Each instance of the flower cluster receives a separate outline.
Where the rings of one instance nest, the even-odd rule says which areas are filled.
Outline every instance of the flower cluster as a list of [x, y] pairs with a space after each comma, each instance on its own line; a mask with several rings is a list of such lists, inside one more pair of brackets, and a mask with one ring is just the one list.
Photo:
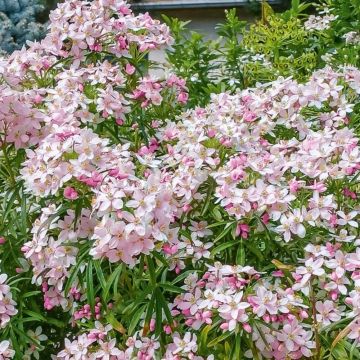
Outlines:
[[9, 341], [5, 340], [0, 342], [0, 358], [1, 360], [5, 360], [14, 358], [15, 354], [15, 351], [11, 348], [11, 344]]
[[313, 31], [323, 31], [330, 28], [332, 22], [337, 19], [338, 16], [336, 15], [331, 14], [331, 9], [330, 9], [325, 8], [322, 12], [323, 16], [310, 15], [308, 19], [304, 24], [306, 30]]
[[127, 352], [122, 351], [116, 347], [116, 339], [110, 337], [109, 331], [111, 330], [111, 327], [102, 328], [98, 323], [98, 326], [87, 333], [82, 334], [72, 341], [66, 338], [65, 341], [65, 348], [56, 355], [51, 358], [55, 359], [72, 360], [78, 359], [80, 360], [91, 359], [130, 359], [128, 350]]
[[10, 290], [10, 286], [6, 284], [7, 276], [6, 274], [1, 274], [0, 277], [0, 328], [2, 328], [6, 327], [9, 322], [11, 317], [17, 314], [16, 303], [12, 298], [12, 294]]
[[[233, 266], [216, 263], [210, 267], [200, 280], [192, 274], [185, 281], [186, 293], [178, 296], [174, 301], [173, 315], [181, 315], [185, 317], [185, 324], [197, 330], [205, 324], [211, 324], [220, 318], [220, 328], [224, 331], [233, 331], [239, 327], [245, 331], [252, 334], [252, 339], [260, 352], [267, 358], [284, 359], [288, 357], [293, 358], [310, 357], [315, 344], [312, 340], [312, 330], [306, 330], [306, 324], [299, 322], [298, 318], [304, 320], [307, 308], [300, 297], [290, 288], [282, 288], [279, 280], [272, 284], [251, 267]], [[272, 324], [272, 331], [264, 325], [260, 325], [261, 320], [266, 324]], [[262, 336], [264, 332], [268, 343], [264, 343]]]
[[[214, 179], [216, 185], [215, 192], [216, 197], [227, 213], [239, 220], [255, 215], [262, 216], [266, 224], [271, 220], [280, 224], [273, 229], [287, 242], [295, 235], [303, 238], [306, 233], [305, 225], [329, 228], [338, 225], [355, 224], [351, 221], [357, 214], [356, 210], [340, 209], [332, 194], [324, 195], [327, 189], [326, 180], [345, 178], [354, 174], [359, 168], [357, 139], [350, 129], [344, 127], [348, 122], [348, 115], [352, 110], [353, 105], [347, 100], [343, 93], [345, 85], [358, 92], [353, 76], [359, 72], [349, 67], [339, 74], [328, 69], [317, 72], [308, 83], [303, 85], [289, 79], [275, 82], [269, 87], [261, 88], [234, 95], [222, 94], [213, 98], [213, 102], [209, 107], [189, 112], [182, 122], [178, 124], [170, 123], [157, 134], [161, 140], [167, 142], [168, 154], [164, 156], [163, 161], [176, 169], [173, 174], [173, 186], [175, 194], [181, 198], [184, 205], [189, 203], [195, 198], [202, 183], [210, 176]], [[284, 126], [295, 130], [298, 135], [289, 139], [282, 139], [278, 142], [273, 142], [277, 130]], [[310, 194], [306, 202], [299, 204], [297, 194], [302, 192]], [[315, 109], [312, 117], [308, 119], [304, 118], [303, 113], [310, 108]], [[221, 154], [224, 150], [232, 154], [221, 162]], [[321, 111], [325, 103], [332, 109], [326, 112]], [[340, 81], [345, 81], [344, 85], [340, 85]], [[296, 177], [297, 172], [302, 176]]]
[[[72, 341], [65, 339], [65, 349], [59, 352], [53, 359], [73, 360], [77, 359], [82, 360], [108, 359], [117, 360], [130, 360], [134, 359], [145, 360], [149, 360], [154, 359], [156, 352], [160, 347], [160, 343], [153, 338], [144, 337], [137, 334], [127, 339], [125, 351], [116, 347], [116, 339], [111, 337], [111, 325], [104, 328], [97, 322], [97, 327], [91, 330], [87, 333], [82, 334]], [[169, 344], [166, 349], [166, 352], [162, 360], [182, 360], [186, 359], [193, 360], [204, 360], [204, 358], [196, 355], [197, 348], [196, 335], [189, 332], [182, 338], [178, 333], [174, 334], [173, 341], [175, 342]], [[213, 356], [208, 356], [206, 360], [212, 360]]]
[[[142, 108], [150, 105], [159, 106], [166, 100], [172, 107], [186, 103], [187, 91], [184, 81], [173, 74], [167, 74], [165, 80], [139, 75], [143, 73], [132, 64], [144, 57], [149, 50], [158, 49], [172, 42], [168, 27], [153, 19], [147, 14], [134, 15], [125, 2], [120, 0], [108, 2], [98, 1], [89, 2], [68, 0], [51, 13], [50, 33], [39, 43], [32, 43], [29, 48], [17, 51], [0, 61], [0, 73], [6, 83], [0, 88], [2, 93], [0, 127], [4, 141], [10, 144], [14, 143], [17, 148], [26, 148], [37, 143], [45, 137], [53, 132], [53, 126], [78, 126], [82, 123], [97, 124], [105, 120], [111, 121], [113, 125], [137, 126], [129, 116], [130, 104], [141, 104]], [[121, 59], [119, 63], [108, 58], [110, 57]], [[66, 133], [72, 129], [63, 129]], [[29, 86], [32, 81], [36, 86]]]
[[347, 33], [342, 37], [345, 39], [346, 44], [350, 44], [357, 45], [360, 43], [360, 34], [356, 31], [351, 31]]

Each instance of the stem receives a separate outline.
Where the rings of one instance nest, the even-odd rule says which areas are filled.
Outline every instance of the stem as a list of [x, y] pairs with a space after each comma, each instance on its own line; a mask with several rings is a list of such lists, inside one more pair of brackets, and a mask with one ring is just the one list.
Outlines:
[[309, 284], [310, 288], [310, 299], [312, 307], [312, 312], [314, 327], [315, 339], [316, 347], [316, 351], [315, 360], [319, 360], [320, 358], [320, 352], [321, 346], [319, 334], [318, 329], [318, 323], [316, 317], [316, 306], [315, 308], [316, 302], [315, 296], [311, 283], [311, 279]]
[[11, 164], [6, 150], [6, 144], [5, 142], [2, 146], [2, 150], [3, 152], [6, 165], [10, 178], [11, 183], [14, 187], [16, 184], [16, 182], [14, 174], [12, 170]]

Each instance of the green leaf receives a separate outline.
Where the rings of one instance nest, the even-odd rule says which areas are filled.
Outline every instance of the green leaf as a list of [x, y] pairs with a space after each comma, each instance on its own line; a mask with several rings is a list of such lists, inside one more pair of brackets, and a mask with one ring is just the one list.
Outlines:
[[346, 350], [345, 349], [345, 342], [347, 341], [341, 340], [336, 345], [331, 351], [331, 353], [335, 358], [340, 359], [348, 359], [349, 357]]
[[[15, 201], [18, 194], [16, 187], [14, 190], [9, 190], [7, 194], [6, 195], [7, 202], [6, 205], [7, 205], [4, 212], [3, 217], [5, 219], [7, 219], [8, 215], [12, 212], [15, 205], [14, 204]], [[12, 192], [10, 199], [7, 199], [8, 193], [10, 194]]]
[[156, 274], [153, 260], [149, 254], [146, 258], [147, 258], [147, 262], [150, 278], [150, 280], [153, 286], [156, 286]]
[[165, 267], [168, 267], [169, 265], [165, 258], [158, 253], [157, 251], [153, 251], [152, 254], [155, 258], [159, 260]]
[[[37, 340], [33, 338], [28, 335], [18, 327], [13, 327], [14, 331], [18, 334], [18, 338], [22, 341], [19, 342], [22, 344], [26, 343], [35, 344], [37, 347], [40, 346], [40, 342]], [[26, 339], [26, 341], [22, 340], [25, 339]]]
[[86, 271], [86, 290], [87, 300], [90, 306], [93, 315], [95, 315], [95, 295], [93, 279], [93, 261], [89, 259]]
[[159, 288], [156, 288], [154, 292], [155, 298], [155, 335], [157, 338], [160, 334], [162, 330], [162, 305], [160, 297], [161, 297], [161, 292]]
[[24, 299], [25, 298], [26, 298], [41, 294], [42, 292], [38, 290], [34, 290], [36, 291], [31, 291], [26, 293], [20, 296]]
[[71, 269], [70, 275], [66, 283], [64, 290], [65, 296], [67, 296], [72, 285], [83, 263], [85, 258], [88, 254], [86, 250], [77, 260], [77, 262], [75, 266]]
[[29, 310], [25, 309], [24, 311], [23, 309], [23, 313], [30, 316], [36, 320], [38, 321], [45, 322], [47, 321], [45, 317], [39, 313]]
[[298, 16], [297, 15], [299, 11], [299, 9], [300, 1], [298, 0], [292, 0], [291, 3], [291, 9], [294, 16]]
[[199, 272], [199, 270], [188, 270], [184, 272], [177, 276], [177, 277], [170, 283], [174, 285], [175, 284], [181, 281], [187, 277], [189, 275], [194, 273], [195, 272]]
[[21, 355], [21, 351], [18, 340], [18, 336], [15, 335], [14, 329], [15, 328], [11, 327], [10, 332], [10, 337], [12, 345], [13, 349], [14, 347], [16, 359], [22, 359]]
[[235, 335], [235, 346], [232, 347], [233, 351], [232, 352], [232, 360], [236, 360], [240, 358], [242, 358], [241, 345], [241, 333]]
[[214, 255], [228, 248], [240, 243], [240, 240], [232, 240], [221, 244], [213, 249], [212, 248], [211, 254]]
[[213, 192], [214, 186], [215, 186], [215, 182], [210, 178], [209, 178], [211, 182], [208, 186], [208, 189], [205, 201], [201, 212], [201, 216], [204, 216], [208, 210], [208, 209], [210, 205]]
[[264, 257], [260, 250], [254, 245], [248, 241], [244, 241], [244, 244], [248, 250], [249, 249], [259, 260], [259, 261], [263, 261], [264, 259]]
[[231, 223], [227, 223], [227, 225], [226, 225], [224, 230], [215, 238], [213, 242], [215, 243], [216, 242], [225, 237], [234, 227], [232, 225], [235, 223], [233, 222]]
[[360, 359], [360, 352], [357, 346], [358, 345], [357, 342], [351, 343], [350, 342], [346, 340], [343, 344], [345, 348], [346, 348], [348, 352], [349, 350], [350, 360], [355, 359]]
[[199, 339], [199, 344], [200, 350], [204, 352], [206, 349], [208, 345], [208, 334], [212, 327], [211, 325], [206, 325], [201, 331]]
[[239, 265], [244, 266], [245, 264], [245, 254], [243, 242], [243, 239], [241, 239], [240, 244], [237, 251], [236, 262]]
[[164, 311], [166, 317], [172, 329], [173, 327], [173, 317], [170, 312], [168, 304], [163, 294], [159, 288], [156, 289], [158, 295], [157, 297], [157, 301], [159, 301]]
[[113, 328], [114, 329], [120, 333], [125, 335], [126, 331], [124, 327], [115, 317], [113, 312], [109, 312], [106, 316], [106, 320], [110, 323]]
[[[57, 319], [46, 317], [46, 318], [40, 314], [37, 313], [29, 310], [25, 310], [24, 313], [31, 316], [23, 318], [21, 320], [22, 323], [38, 321], [44, 323], [51, 324], [55, 326], [60, 328], [64, 328], [65, 324], [61, 321]], [[39, 315], [41, 316], [36, 316]]]
[[176, 294], [184, 293], [185, 291], [185, 290], [177, 286], [175, 286], [170, 283], [160, 283], [159, 286], [163, 288], [169, 292], [178, 293]]
[[233, 335], [233, 333], [229, 331], [228, 331], [224, 333], [218, 337], [217, 337], [208, 343], [208, 347], [212, 347], [214, 346], [220, 342], [221, 342], [232, 335]]
[[102, 290], [103, 291], [105, 291], [106, 287], [106, 282], [103, 271], [102, 270], [101, 265], [99, 260], [95, 260], [93, 261], [93, 265], [94, 265], [98, 280], [99, 280]]
[[149, 303], [147, 307], [147, 311], [146, 312], [144, 325], [143, 330], [143, 336], [146, 336], [148, 333], [150, 329], [150, 321], [152, 317], [154, 311], [155, 295], [155, 290], [152, 295]]
[[22, 194], [21, 201], [22, 199], [21, 206], [21, 212], [20, 216], [21, 220], [21, 229], [23, 234], [26, 234], [27, 232], [27, 213], [26, 198], [23, 187], [22, 189]]
[[228, 224], [230, 222], [226, 221], [220, 221], [215, 223], [214, 223], [207, 226], [206, 228], [209, 229], [219, 226]]
[[128, 332], [131, 336], [133, 334], [136, 327], [145, 311], [146, 305], [143, 305], [135, 312], [131, 319], [130, 324], [128, 328]]
[[104, 302], [107, 302], [108, 300], [108, 296], [111, 288], [113, 284], [114, 283], [116, 282], [117, 284], [120, 275], [122, 271], [123, 265], [124, 264], [120, 264], [115, 270], [109, 277], [106, 283], [105, 288], [103, 295]]

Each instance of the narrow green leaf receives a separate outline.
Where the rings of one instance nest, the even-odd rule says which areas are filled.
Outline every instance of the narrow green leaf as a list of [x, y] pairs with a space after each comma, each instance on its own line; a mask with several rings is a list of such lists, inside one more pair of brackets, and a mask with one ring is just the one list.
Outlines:
[[147, 257], [147, 262], [150, 278], [150, 280], [153, 286], [156, 286], [156, 274], [154, 265], [153, 260], [149, 254]]
[[233, 228], [233, 226], [231, 226], [235, 223], [228, 223], [225, 227], [225, 229], [215, 238], [213, 242], [215, 243], [216, 242], [225, 237]]
[[107, 302], [109, 293], [113, 283], [118, 282], [119, 277], [122, 271], [123, 265], [124, 264], [120, 264], [115, 270], [109, 277], [106, 283], [105, 288], [103, 295], [104, 302]]
[[23, 309], [23, 313], [30, 316], [35, 319], [39, 321], [46, 322], [46, 318], [42, 315], [36, 312], [29, 310], [25, 309], [24, 311]]
[[146, 336], [148, 333], [150, 329], [150, 321], [152, 317], [154, 311], [155, 295], [155, 290], [152, 295], [149, 303], [147, 307], [147, 311], [146, 312], [144, 325], [143, 332], [143, 336]]
[[99, 260], [95, 260], [93, 261], [93, 265], [94, 265], [98, 280], [99, 280], [102, 290], [103, 291], [105, 291], [106, 287], [106, 282], [103, 271], [102, 270], [101, 265]]
[[93, 279], [93, 261], [89, 260], [87, 265], [86, 274], [86, 288], [87, 300], [90, 306], [93, 316], [95, 313], [95, 295]]
[[173, 323], [173, 317], [169, 309], [168, 303], [165, 298], [163, 294], [160, 289], [161, 288], [157, 288], [158, 294], [158, 298], [164, 311], [166, 317], [170, 325], [174, 324]]
[[188, 270], [182, 273], [174, 279], [174, 280], [170, 283], [174, 285], [175, 284], [181, 281], [191, 274], [196, 273], [194, 272], [199, 272], [199, 270]]
[[180, 294], [185, 292], [185, 290], [177, 286], [175, 286], [169, 283], [160, 283], [159, 286], [170, 292], [176, 293]]
[[155, 335], [156, 337], [159, 336], [162, 330], [162, 309], [163, 305], [161, 301], [161, 290], [158, 288], [156, 288], [154, 292], [155, 296]]
[[228, 221], [218, 221], [220, 222], [216, 222], [207, 226], [206, 228], [208, 229], [213, 228], [219, 226], [228, 224]]
[[75, 266], [71, 269], [70, 275], [66, 283], [64, 290], [65, 296], [67, 296], [72, 285], [83, 263], [85, 258], [88, 254], [86, 250], [77, 260], [77, 262]]
[[169, 265], [164, 257], [160, 255], [157, 251], [153, 251], [152, 254], [155, 258], [159, 260], [165, 267], [168, 267]]
[[146, 305], [143, 305], [133, 314], [130, 324], [128, 328], [128, 332], [131, 336], [134, 332], [134, 331], [140, 320], [145, 311]]
[[263, 261], [264, 257], [260, 250], [257, 248], [251, 243], [247, 241], [244, 242], [245, 247], [249, 250], [261, 261]]
[[40, 342], [37, 340], [33, 338], [28, 335], [18, 327], [13, 327], [14, 331], [18, 334], [18, 338], [22, 339], [26, 339], [26, 341], [20, 341], [21, 345], [22, 344], [26, 343], [35, 344], [37, 347], [40, 346]]
[[200, 350], [205, 351], [208, 345], [208, 334], [212, 327], [211, 325], [206, 325], [201, 331], [199, 338]]
[[212, 248], [211, 254], [214, 255], [228, 248], [240, 243], [240, 240], [232, 240], [221, 244], [213, 249]]
[[23, 298], [26, 298], [41, 294], [41, 291], [35, 290], [36, 291], [31, 291], [26, 293], [20, 296]]
[[124, 327], [115, 317], [114, 313], [112, 312], [111, 312], [107, 314], [106, 319], [112, 326], [115, 330], [122, 334], [125, 334], [126, 332], [125, 328]]
[[220, 342], [224, 340], [232, 335], [232, 332], [228, 331], [224, 333], [218, 337], [214, 339], [208, 343], [208, 347], [212, 347], [219, 343]]

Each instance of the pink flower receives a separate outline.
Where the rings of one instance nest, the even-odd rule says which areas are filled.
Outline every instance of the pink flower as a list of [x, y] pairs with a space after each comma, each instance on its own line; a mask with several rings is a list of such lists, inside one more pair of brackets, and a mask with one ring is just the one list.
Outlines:
[[65, 187], [64, 192], [64, 197], [67, 199], [72, 200], [76, 200], [78, 198], [78, 194], [76, 190], [74, 188], [67, 186], [69, 187]]
[[182, 301], [177, 304], [177, 306], [179, 309], [184, 311], [189, 310], [190, 315], [194, 315], [197, 312], [199, 307], [198, 300], [200, 299], [201, 293], [199, 289], [196, 289], [195, 294], [187, 293], [183, 296]]
[[335, 254], [334, 258], [326, 261], [325, 263], [327, 267], [331, 269], [335, 269], [335, 272], [336, 276], [340, 278], [344, 276], [345, 274], [346, 261], [346, 257], [342, 251], [338, 250]]
[[356, 193], [352, 191], [347, 188], [344, 188], [343, 193], [346, 196], [354, 200], [358, 198], [357, 197]]
[[254, 112], [250, 111], [246, 111], [243, 116], [243, 119], [247, 122], [251, 122], [253, 121], [258, 117]]
[[6, 284], [7, 276], [6, 274], [0, 274], [0, 328], [4, 328], [10, 321], [10, 318], [15, 315], [16, 315], [18, 311], [16, 310], [15, 305], [16, 307], [16, 303], [12, 298], [12, 294], [10, 290], [10, 287]]
[[358, 222], [354, 220], [353, 220], [358, 214], [358, 212], [356, 211], [351, 211], [350, 213], [346, 214], [342, 211], [337, 211], [337, 215], [341, 216], [340, 217], [337, 222], [338, 225], [344, 226], [348, 224], [353, 227], [358, 228]]
[[335, 322], [340, 320], [341, 318], [341, 314], [339, 310], [335, 306], [334, 302], [329, 300], [327, 300], [324, 302], [317, 301], [315, 306], [317, 311], [316, 318], [319, 323], [322, 323], [322, 326], [326, 326], [331, 324], [331, 322]]
[[241, 224], [239, 223], [236, 228], [236, 236], [239, 236], [247, 240], [250, 229], [249, 225], [245, 224]]
[[351, 323], [349, 327], [350, 331], [350, 332], [348, 335], [349, 338], [354, 340], [358, 342], [360, 341], [360, 321], [357, 319]]
[[251, 304], [253, 307], [253, 311], [257, 316], [262, 317], [267, 312], [270, 314], [277, 314], [278, 310], [277, 302], [277, 298], [276, 295], [269, 291], [268, 291], [265, 287], [261, 286], [257, 288], [256, 292], [256, 296], [252, 296], [249, 300]]
[[3, 360], [12, 359], [15, 355], [15, 351], [11, 348], [11, 344], [10, 341], [6, 340], [4, 340], [0, 342], [0, 359]]
[[184, 92], [181, 92], [178, 96], [178, 98], [177, 99], [180, 104], [186, 104], [188, 100], [188, 93]]
[[125, 69], [125, 70], [128, 75], [130, 75], [134, 74], [134, 73], [136, 69], [134, 66], [129, 63], [127, 63]]
[[301, 183], [300, 181], [296, 180], [296, 178], [292, 179], [289, 183], [289, 188], [291, 193], [295, 193], [300, 189], [302, 184]]
[[306, 289], [308, 282], [313, 275], [317, 276], [321, 276], [325, 274], [325, 270], [322, 267], [324, 263], [324, 259], [323, 258], [319, 258], [314, 261], [313, 257], [305, 261], [305, 266], [301, 266], [296, 269], [296, 273], [297, 275], [301, 275], [301, 279], [300, 281], [293, 285], [293, 289], [296, 290], [302, 289], [306, 291], [307, 293], [307, 289]]
[[307, 357], [311, 356], [311, 352], [309, 349], [315, 347], [314, 342], [309, 341], [312, 335], [311, 331], [307, 331], [300, 325], [296, 319], [293, 319], [292, 321], [284, 325], [282, 331], [278, 332], [276, 336], [279, 341], [283, 342], [286, 348], [289, 352], [300, 351], [303, 355]]
[[233, 331], [236, 327], [239, 322], [245, 322], [248, 320], [248, 316], [245, 312], [245, 309], [251, 305], [248, 302], [241, 301], [243, 296], [243, 292], [239, 292], [234, 296], [229, 296], [224, 299], [224, 303], [219, 308], [219, 314], [223, 319], [227, 320], [228, 326], [228, 331]]
[[115, 346], [116, 344], [116, 339], [113, 339], [109, 342], [105, 342], [101, 340], [99, 342], [100, 348], [95, 354], [96, 358], [100, 358], [104, 360], [109, 360], [114, 358], [112, 357], [117, 357], [121, 355], [123, 353]]
[[196, 352], [197, 348], [197, 346], [196, 342], [197, 338], [195, 334], [191, 334], [190, 332], [186, 332], [183, 338], [181, 338], [179, 334], [175, 333], [173, 337], [174, 344], [176, 345], [176, 349], [172, 352], [174, 355], [179, 353], [184, 354], [192, 352]]

